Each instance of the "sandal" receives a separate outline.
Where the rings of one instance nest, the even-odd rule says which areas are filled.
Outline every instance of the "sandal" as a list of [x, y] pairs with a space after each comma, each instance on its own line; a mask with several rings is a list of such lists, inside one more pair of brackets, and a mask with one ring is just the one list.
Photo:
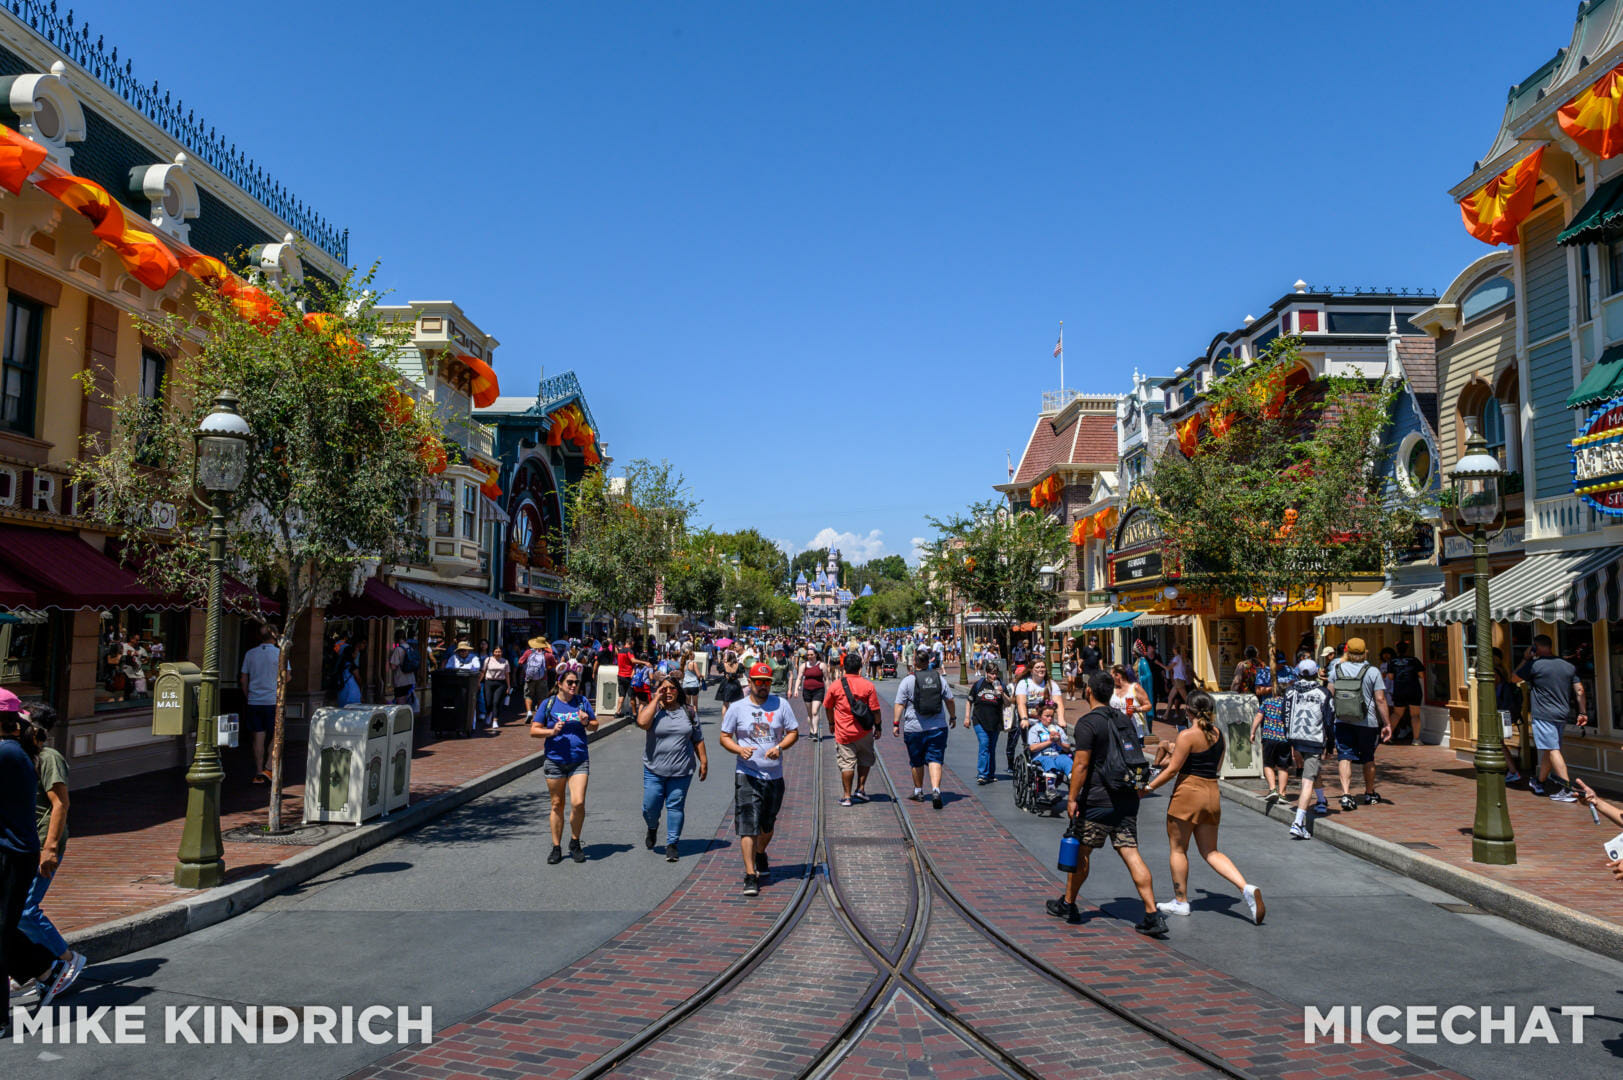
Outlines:
[[252, 782], [256, 784], [269, 784], [271, 780], [270, 772], [262, 771], [255, 775]]

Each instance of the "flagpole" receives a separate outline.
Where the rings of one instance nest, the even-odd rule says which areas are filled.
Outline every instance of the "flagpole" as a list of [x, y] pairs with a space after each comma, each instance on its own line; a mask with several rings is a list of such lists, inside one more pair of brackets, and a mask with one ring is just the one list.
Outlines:
[[1063, 343], [1063, 321], [1061, 320], [1059, 326], [1059, 350], [1060, 372], [1060, 387], [1062, 400], [1066, 388], [1064, 374]]

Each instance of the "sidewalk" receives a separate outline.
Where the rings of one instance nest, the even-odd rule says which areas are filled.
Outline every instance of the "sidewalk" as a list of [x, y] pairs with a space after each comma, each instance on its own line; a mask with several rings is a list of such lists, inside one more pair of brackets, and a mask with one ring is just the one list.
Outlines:
[[[1623, 927], [1620, 887], [1606, 867], [1602, 845], [1617, 832], [1608, 822], [1595, 827], [1587, 810], [1575, 804], [1554, 803], [1527, 790], [1525, 781], [1508, 788], [1508, 805], [1519, 861], [1513, 866], [1491, 866], [1471, 862], [1476, 793], [1475, 772], [1470, 762], [1457, 760], [1455, 751], [1437, 746], [1385, 746], [1377, 752], [1377, 790], [1385, 802], [1346, 813], [1336, 802], [1341, 792], [1335, 759], [1327, 760], [1321, 778], [1333, 811], [1319, 820], [1386, 842], [1493, 883], [1523, 891], [1556, 906]], [[1267, 789], [1261, 778], [1228, 780], [1227, 785], [1260, 796]], [[1286, 809], [1276, 807], [1272, 813], [1283, 835], [1292, 817]], [[1351, 789], [1356, 798], [1364, 792], [1361, 767], [1354, 766]], [[1165, 740], [1174, 737], [1171, 725], [1156, 723], [1156, 734]], [[1540, 929], [1535, 913], [1523, 912], [1523, 921]], [[1289, 789], [1293, 797], [1298, 788], [1294, 776]]]
[[[65, 934], [197, 895], [196, 891], [175, 887], [172, 878], [186, 805], [184, 769], [145, 774], [70, 793], [70, 832], [65, 859], [44, 907]], [[440, 741], [415, 749], [412, 765], [412, 804], [422, 803], [490, 771], [539, 751], [541, 742], [529, 738], [526, 724], [514, 723], [472, 738]], [[265, 823], [269, 787], [250, 783], [244, 750], [226, 750], [227, 777], [221, 792], [222, 832]], [[223, 843], [228, 885], [311, 849], [309, 845], [231, 841]], [[283, 822], [296, 825], [302, 821], [306, 745], [289, 743], [284, 762]], [[330, 835], [340, 835], [350, 826], [330, 826]]]

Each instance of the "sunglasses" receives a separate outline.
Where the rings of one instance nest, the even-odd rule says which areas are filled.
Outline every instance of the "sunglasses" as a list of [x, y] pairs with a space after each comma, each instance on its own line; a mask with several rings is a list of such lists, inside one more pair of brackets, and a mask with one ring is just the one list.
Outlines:
[[563, 686], [573, 686], [578, 685], [578, 679], [567, 678], [565, 679], [559, 680], [559, 684]]

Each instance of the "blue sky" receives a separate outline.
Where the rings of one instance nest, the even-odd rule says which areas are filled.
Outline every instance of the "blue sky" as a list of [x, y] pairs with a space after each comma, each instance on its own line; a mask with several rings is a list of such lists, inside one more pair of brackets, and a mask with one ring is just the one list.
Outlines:
[[352, 260], [379, 260], [396, 299], [452, 298], [501, 342], [496, 364], [506, 394], [532, 392], [540, 373], [578, 372], [614, 458], [668, 457], [686, 473], [706, 520], [725, 530], [752, 525], [794, 549], [834, 539], [852, 556], [910, 552], [928, 513], [943, 517], [993, 493], [1058, 375], [1051, 353], [1059, 320], [1066, 322], [1068, 384], [1088, 392], [1121, 392], [1135, 367], [1164, 375], [1296, 281], [1442, 287], [1485, 247], [1465, 234], [1446, 192], [1490, 145], [1508, 88], [1570, 39], [1572, 0], [1348, 3], [464, 3], [227, 5], [177, 0], [160, 20], [136, 5], [82, 4], [78, 12], [145, 76], [173, 90], [351, 236]]

